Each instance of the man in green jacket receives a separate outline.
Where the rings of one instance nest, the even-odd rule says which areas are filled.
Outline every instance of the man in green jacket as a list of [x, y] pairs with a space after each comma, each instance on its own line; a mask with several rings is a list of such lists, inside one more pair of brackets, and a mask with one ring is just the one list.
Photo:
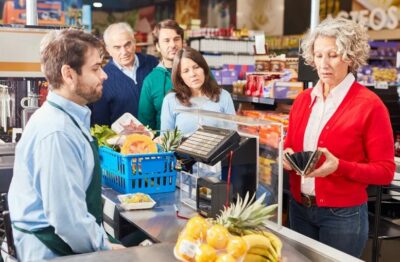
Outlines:
[[183, 36], [184, 32], [182, 28], [178, 25], [176, 21], [167, 19], [160, 22], [155, 26], [153, 33], [154, 43], [158, 52], [161, 54], [161, 59], [160, 63], [144, 80], [139, 101], [138, 118], [144, 125], [148, 125], [152, 130], [160, 130], [160, 117], [163, 99], [168, 92], [172, 87], [171, 76], [172, 65], [175, 54], [183, 47]]

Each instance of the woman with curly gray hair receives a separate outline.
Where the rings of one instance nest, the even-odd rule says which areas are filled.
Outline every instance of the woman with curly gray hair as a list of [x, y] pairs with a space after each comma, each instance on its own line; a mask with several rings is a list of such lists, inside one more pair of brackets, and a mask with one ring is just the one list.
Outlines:
[[290, 187], [292, 196], [289, 215], [290, 227], [294, 230], [357, 257], [361, 256], [368, 237], [368, 217], [366, 188], [369, 184], [382, 185], [391, 183], [395, 172], [393, 137], [388, 111], [380, 99], [374, 93], [355, 81], [354, 74], [361, 65], [365, 64], [369, 52], [368, 37], [363, 27], [350, 20], [339, 18], [325, 20], [312, 31], [307, 33], [301, 45], [305, 62], [316, 69], [319, 79], [315, 87], [304, 91], [295, 101], [290, 113], [289, 125], [285, 143], [285, 153], [320, 150], [323, 154], [315, 170], [302, 177], [295, 173], [287, 160], [284, 160], [284, 168], [290, 171]]

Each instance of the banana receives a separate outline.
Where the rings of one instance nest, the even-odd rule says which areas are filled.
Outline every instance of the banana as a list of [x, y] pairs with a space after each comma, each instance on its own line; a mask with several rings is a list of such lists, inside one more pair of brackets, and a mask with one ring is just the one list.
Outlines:
[[278, 256], [276, 252], [272, 247], [270, 248], [269, 248], [265, 246], [253, 246], [253, 247], [249, 249], [248, 253], [256, 254], [261, 255], [268, 258], [269, 259], [273, 261], [277, 261], [278, 260]]
[[270, 260], [262, 256], [254, 254], [248, 254], [250, 253], [246, 254], [243, 260], [243, 262], [270, 262]]
[[262, 256], [266, 258], [270, 261], [278, 261], [278, 258], [274, 250], [272, 248], [272, 251], [268, 249], [265, 248], [265, 246], [260, 247], [256, 246], [255, 246], [251, 248], [246, 252], [249, 254], [261, 255]]
[[264, 246], [268, 247], [272, 245], [271, 244], [270, 239], [265, 236], [258, 234], [250, 234], [248, 235], [242, 236], [242, 239], [245, 240], [246, 243], [249, 248], [253, 247], [254, 246]]
[[262, 235], [268, 237], [270, 240], [271, 244], [274, 248], [279, 258], [280, 256], [281, 258], [281, 254], [282, 246], [283, 246], [282, 242], [279, 237], [278, 237], [274, 234], [268, 231], [262, 231]]
[[258, 234], [249, 234], [251, 235], [246, 235], [242, 237], [244, 239], [247, 244], [248, 248], [250, 249], [253, 247], [259, 247], [266, 250], [272, 255], [273, 259], [277, 259], [279, 257], [278, 256], [272, 245], [270, 240], [268, 237]]
[[283, 245], [281, 240], [274, 234], [268, 231], [262, 230], [264, 231], [247, 230], [246, 229], [244, 233], [247, 235], [259, 234], [266, 237], [270, 240], [271, 244], [276, 252], [277, 256], [280, 257], [281, 257], [281, 253], [282, 247]]

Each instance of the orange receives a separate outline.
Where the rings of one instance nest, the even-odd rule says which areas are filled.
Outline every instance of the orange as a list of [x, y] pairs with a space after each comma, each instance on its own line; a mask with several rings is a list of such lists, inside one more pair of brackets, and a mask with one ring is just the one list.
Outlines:
[[233, 256], [233, 257], [238, 258], [242, 256], [246, 253], [247, 249], [247, 245], [246, 243], [241, 237], [237, 236], [233, 236], [229, 241], [227, 247], [227, 252]]
[[224, 253], [220, 255], [215, 262], [236, 262], [236, 260], [233, 256], [229, 254]]
[[224, 226], [218, 224], [213, 226], [207, 231], [207, 235], [206, 240], [208, 244], [217, 249], [223, 249], [227, 246], [229, 239], [230, 235], [228, 231]]
[[212, 247], [207, 244], [201, 244], [196, 253], [195, 260], [195, 262], [213, 262], [216, 260], [217, 256], [216, 250]]
[[185, 235], [187, 235], [195, 239], [205, 239], [207, 231], [208, 227], [209, 229], [209, 225], [208, 223], [204, 218], [199, 216], [194, 216], [196, 217], [191, 218], [186, 225], [185, 230]]

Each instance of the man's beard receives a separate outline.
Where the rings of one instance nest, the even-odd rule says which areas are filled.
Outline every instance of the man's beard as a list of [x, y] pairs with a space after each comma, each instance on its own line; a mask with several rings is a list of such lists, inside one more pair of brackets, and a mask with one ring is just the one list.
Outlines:
[[80, 82], [79, 81], [75, 92], [77, 93], [75, 94], [83, 98], [87, 101], [88, 104], [91, 103], [98, 101], [101, 98], [102, 94], [102, 89], [98, 92], [94, 90], [86, 90], [80, 86], [82, 86]]

